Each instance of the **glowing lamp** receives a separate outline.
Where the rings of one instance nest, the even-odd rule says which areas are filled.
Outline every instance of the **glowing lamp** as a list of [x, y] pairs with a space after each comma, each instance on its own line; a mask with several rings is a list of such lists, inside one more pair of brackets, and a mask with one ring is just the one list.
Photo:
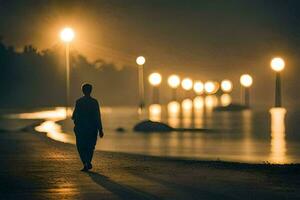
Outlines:
[[148, 79], [151, 85], [156, 86], [160, 85], [160, 84], [162, 80], [162, 78], [160, 74], [155, 72], [155, 73], [150, 74]]
[[193, 87], [193, 82], [190, 78], [186, 78], [182, 80], [181, 85], [183, 89], [188, 91], [192, 89]]
[[279, 72], [283, 70], [285, 66], [285, 63], [283, 59], [279, 57], [274, 58], [272, 59], [270, 65], [271, 63], [271, 67], [274, 71]]
[[137, 56], [136, 63], [141, 66], [144, 65], [145, 61], [146, 61], [145, 58], [146, 57], [140, 56], [138, 58]]
[[204, 85], [204, 89], [207, 94], [213, 94], [217, 92], [218, 88], [217, 84], [211, 81], [207, 81]]
[[177, 88], [180, 84], [180, 79], [178, 75], [171, 75], [168, 79], [168, 85], [172, 88]]
[[63, 42], [70, 43], [75, 37], [75, 33], [73, 29], [69, 27], [67, 27], [63, 29], [60, 33], [60, 38]]
[[223, 92], [231, 92], [232, 90], [232, 86], [233, 88], [232, 83], [230, 80], [223, 80], [221, 83], [221, 88]]
[[193, 88], [196, 94], [202, 94], [204, 90], [204, 84], [200, 81], [195, 81]]
[[252, 85], [253, 81], [252, 77], [251, 76], [247, 74], [243, 74], [240, 78], [240, 82], [242, 86], [246, 87], [250, 87]]

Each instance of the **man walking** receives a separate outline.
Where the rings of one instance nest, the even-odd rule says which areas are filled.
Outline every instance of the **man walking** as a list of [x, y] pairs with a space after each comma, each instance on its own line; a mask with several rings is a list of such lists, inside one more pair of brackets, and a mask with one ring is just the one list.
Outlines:
[[91, 97], [92, 88], [92, 84], [82, 84], [82, 91], [84, 95], [83, 97], [79, 98], [76, 102], [75, 108], [72, 117], [75, 125], [74, 130], [76, 137], [76, 145], [82, 162], [84, 167], [81, 171], [87, 171], [93, 168], [91, 163], [97, 139], [98, 132], [101, 139], [104, 134], [102, 130], [101, 116], [98, 101]]

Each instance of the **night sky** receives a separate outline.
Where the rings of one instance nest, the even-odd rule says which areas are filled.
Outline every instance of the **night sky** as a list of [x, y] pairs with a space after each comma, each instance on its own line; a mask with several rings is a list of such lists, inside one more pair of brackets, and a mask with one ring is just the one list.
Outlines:
[[283, 86], [284, 104], [289, 105], [298, 104], [300, 87], [298, 77], [300, 70], [299, 66], [300, 54], [300, 1], [282, 0], [247, 0], [230, 0], [226, 1], [214, 0], [177, 1], [173, 0], [125, 0], [72, 1], [40, 0], [8, 1], [2, 0], [0, 6], [0, 33], [5, 44], [12, 45], [20, 49], [26, 44], [31, 44], [40, 49], [51, 48], [59, 43], [58, 32], [64, 25], [71, 25], [76, 31], [76, 39], [71, 47], [86, 56], [91, 61], [100, 58], [113, 63], [119, 68], [126, 66], [134, 66], [136, 56], [143, 55], [147, 58], [146, 72], [159, 71], [164, 74], [177, 73], [183, 76], [188, 76], [202, 80], [214, 79], [219, 80], [226, 78], [233, 80], [235, 84], [234, 96], [239, 97], [239, 88], [238, 84], [239, 76], [243, 73], [250, 73], [254, 79], [252, 94], [255, 103], [260, 104], [272, 105], [273, 99], [274, 74], [269, 66], [270, 59], [275, 56], [282, 56], [286, 62], [286, 67], [283, 73]]

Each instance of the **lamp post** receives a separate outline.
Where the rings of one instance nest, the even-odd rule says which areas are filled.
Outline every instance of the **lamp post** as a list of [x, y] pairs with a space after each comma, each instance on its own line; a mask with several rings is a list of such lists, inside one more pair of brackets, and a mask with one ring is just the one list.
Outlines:
[[176, 99], [177, 93], [176, 95], [177, 91], [178, 86], [179, 88], [180, 83], [180, 79], [178, 75], [173, 75], [169, 76], [168, 80], [168, 84], [172, 89], [172, 100], [175, 101]]
[[272, 59], [270, 65], [271, 63], [271, 68], [276, 72], [276, 76], [275, 91], [275, 107], [280, 107], [282, 106], [281, 97], [281, 79], [280, 72], [284, 69], [285, 65], [285, 63], [283, 59], [279, 57], [277, 57]]
[[253, 81], [252, 77], [248, 74], [243, 74], [240, 78], [240, 82], [244, 89], [244, 105], [247, 107], [251, 106], [250, 105], [250, 93], [249, 89], [253, 82]]
[[228, 93], [232, 91], [233, 86], [231, 81], [226, 79], [222, 81], [221, 84], [221, 88], [224, 93]]
[[158, 87], [161, 83], [162, 79], [161, 75], [159, 73], [155, 72], [155, 73], [150, 74], [148, 78], [149, 82], [153, 87], [153, 103], [159, 103], [159, 92]]
[[209, 95], [214, 94], [218, 91], [219, 87], [219, 85], [215, 82], [211, 81], [207, 81], [206, 83], [205, 81], [204, 88], [205, 93]]
[[186, 95], [185, 96], [187, 95], [187, 92], [193, 89], [193, 83], [192, 79], [188, 78], [186, 78], [182, 80], [181, 84], [182, 88], [186, 91]]
[[66, 63], [66, 116], [68, 117], [69, 115], [68, 110], [70, 99], [70, 44], [73, 40], [75, 36], [75, 33], [73, 29], [69, 27], [65, 27], [60, 33], [60, 38], [65, 44]]
[[144, 94], [144, 74], [143, 70], [146, 59], [145, 61], [145, 57], [141, 56], [139, 56], [138, 58], [137, 56], [136, 62], [138, 65], [138, 72], [139, 88], [139, 100], [140, 98], [139, 108], [142, 109], [145, 107]]
[[203, 94], [204, 90], [204, 84], [200, 81], [195, 81], [193, 86], [194, 92], [198, 95], [199, 95]]

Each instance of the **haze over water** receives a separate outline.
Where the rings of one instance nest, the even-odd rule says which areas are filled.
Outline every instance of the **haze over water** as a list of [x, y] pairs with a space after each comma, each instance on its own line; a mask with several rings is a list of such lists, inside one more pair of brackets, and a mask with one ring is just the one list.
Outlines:
[[[104, 139], [98, 140], [97, 149], [101, 150], [131, 153], [149, 155], [179, 157], [191, 159], [205, 159], [214, 160], [218, 159], [222, 160], [259, 163], [263, 162], [278, 163], [300, 163], [300, 133], [296, 123], [299, 118], [300, 112], [295, 110], [285, 110], [284, 108], [258, 110], [247, 110], [239, 112], [214, 112], [213, 107], [217, 105], [217, 97], [213, 96], [205, 97], [197, 97], [194, 99], [186, 99], [181, 102], [171, 102], [167, 105], [154, 104], [149, 106], [143, 116], [139, 115], [136, 108], [132, 107], [102, 107], [102, 116], [105, 133]], [[39, 118], [48, 119], [42, 125], [36, 128], [37, 131], [43, 132], [47, 132], [47, 136], [55, 140], [68, 143], [75, 143], [75, 139], [73, 131], [73, 124], [71, 120], [66, 120], [55, 123], [55, 121], [64, 119], [66, 111], [62, 108], [57, 108], [52, 110], [29, 113], [25, 113], [17, 115], [10, 115], [11, 118], [25, 118], [34, 119]], [[139, 133], [132, 131], [133, 126], [140, 120], [149, 118], [154, 121], [159, 121], [167, 123], [173, 127], [198, 128], [205, 128], [210, 129], [213, 131], [195, 132], [143, 133]], [[126, 132], [117, 132], [116, 129], [120, 127], [124, 128]]]

